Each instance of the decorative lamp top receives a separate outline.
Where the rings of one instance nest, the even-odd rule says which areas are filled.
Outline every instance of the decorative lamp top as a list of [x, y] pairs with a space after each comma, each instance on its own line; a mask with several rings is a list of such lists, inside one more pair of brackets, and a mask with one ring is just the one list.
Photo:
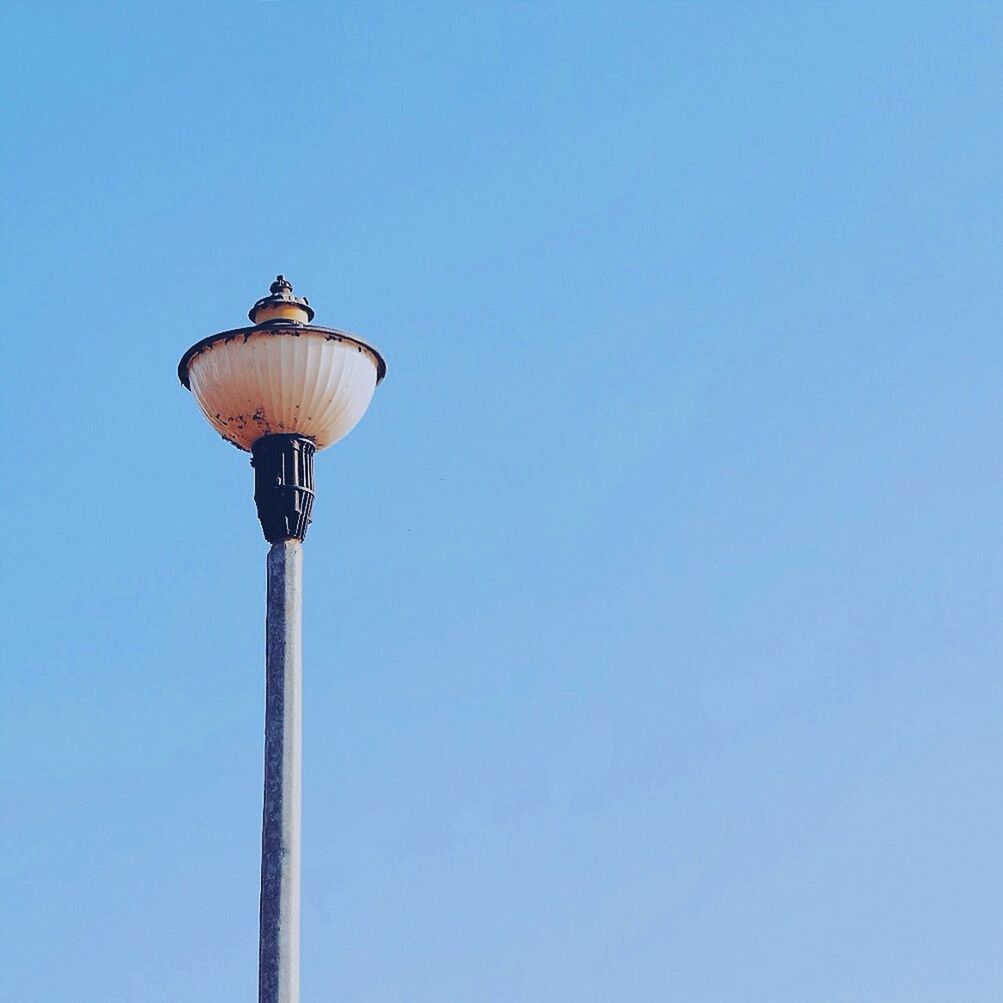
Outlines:
[[292, 435], [312, 441], [318, 451], [338, 441], [351, 431], [368, 407], [376, 387], [385, 375], [386, 365], [379, 351], [354, 334], [313, 324], [314, 312], [306, 299], [294, 296], [291, 284], [280, 274], [271, 285], [270, 295], [257, 301], [249, 313], [253, 326], [218, 332], [198, 341], [184, 353], [178, 367], [179, 379], [191, 392], [209, 423], [226, 439], [243, 450], [251, 450], [258, 439], [271, 435]]
[[270, 295], [258, 300], [247, 314], [249, 318], [256, 326], [274, 322], [310, 323], [314, 317], [314, 311], [310, 306], [307, 297], [294, 297], [292, 285], [281, 273], [269, 287]]

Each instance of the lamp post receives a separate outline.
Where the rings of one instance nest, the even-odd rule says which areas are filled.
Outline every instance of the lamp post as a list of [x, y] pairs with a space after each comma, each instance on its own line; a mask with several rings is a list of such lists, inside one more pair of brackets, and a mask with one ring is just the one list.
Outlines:
[[314, 312], [307, 299], [294, 296], [291, 284], [279, 274], [268, 296], [257, 301], [248, 313], [252, 326], [213, 334], [190, 347], [179, 362], [178, 375], [212, 426], [229, 442], [252, 454], [255, 504], [265, 537], [271, 546], [267, 558], [265, 739], [259, 943], [259, 1003], [298, 1003], [299, 973], [302, 665], [301, 652], [302, 544], [311, 516], [314, 494], [314, 454], [346, 436], [362, 417], [387, 369], [380, 352], [354, 335], [313, 324]]

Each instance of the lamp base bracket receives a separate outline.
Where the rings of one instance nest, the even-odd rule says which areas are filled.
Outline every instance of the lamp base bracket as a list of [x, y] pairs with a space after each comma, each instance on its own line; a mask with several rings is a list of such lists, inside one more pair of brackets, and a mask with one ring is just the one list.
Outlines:
[[259, 438], [251, 447], [255, 486], [254, 495], [258, 515], [266, 540], [272, 544], [291, 539], [303, 540], [310, 522], [314, 496], [314, 458], [316, 447], [313, 441], [302, 436], [287, 434], [271, 434]]

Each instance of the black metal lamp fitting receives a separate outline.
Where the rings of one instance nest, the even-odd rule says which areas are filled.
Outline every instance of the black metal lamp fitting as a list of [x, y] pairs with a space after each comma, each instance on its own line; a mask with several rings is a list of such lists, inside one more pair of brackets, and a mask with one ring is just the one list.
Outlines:
[[251, 447], [255, 486], [254, 495], [258, 516], [266, 539], [270, 544], [292, 539], [303, 540], [310, 522], [314, 496], [314, 458], [316, 447], [313, 441], [302, 436], [287, 434], [270, 434], [257, 439]]

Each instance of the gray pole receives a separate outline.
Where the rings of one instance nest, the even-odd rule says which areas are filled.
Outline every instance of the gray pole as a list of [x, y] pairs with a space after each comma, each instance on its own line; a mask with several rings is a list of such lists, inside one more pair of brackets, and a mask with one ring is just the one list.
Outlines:
[[302, 653], [301, 632], [302, 590], [302, 541], [295, 538], [273, 543], [267, 559], [266, 688], [264, 787], [261, 875], [259, 959], [259, 1003], [299, 1003], [301, 780]]

